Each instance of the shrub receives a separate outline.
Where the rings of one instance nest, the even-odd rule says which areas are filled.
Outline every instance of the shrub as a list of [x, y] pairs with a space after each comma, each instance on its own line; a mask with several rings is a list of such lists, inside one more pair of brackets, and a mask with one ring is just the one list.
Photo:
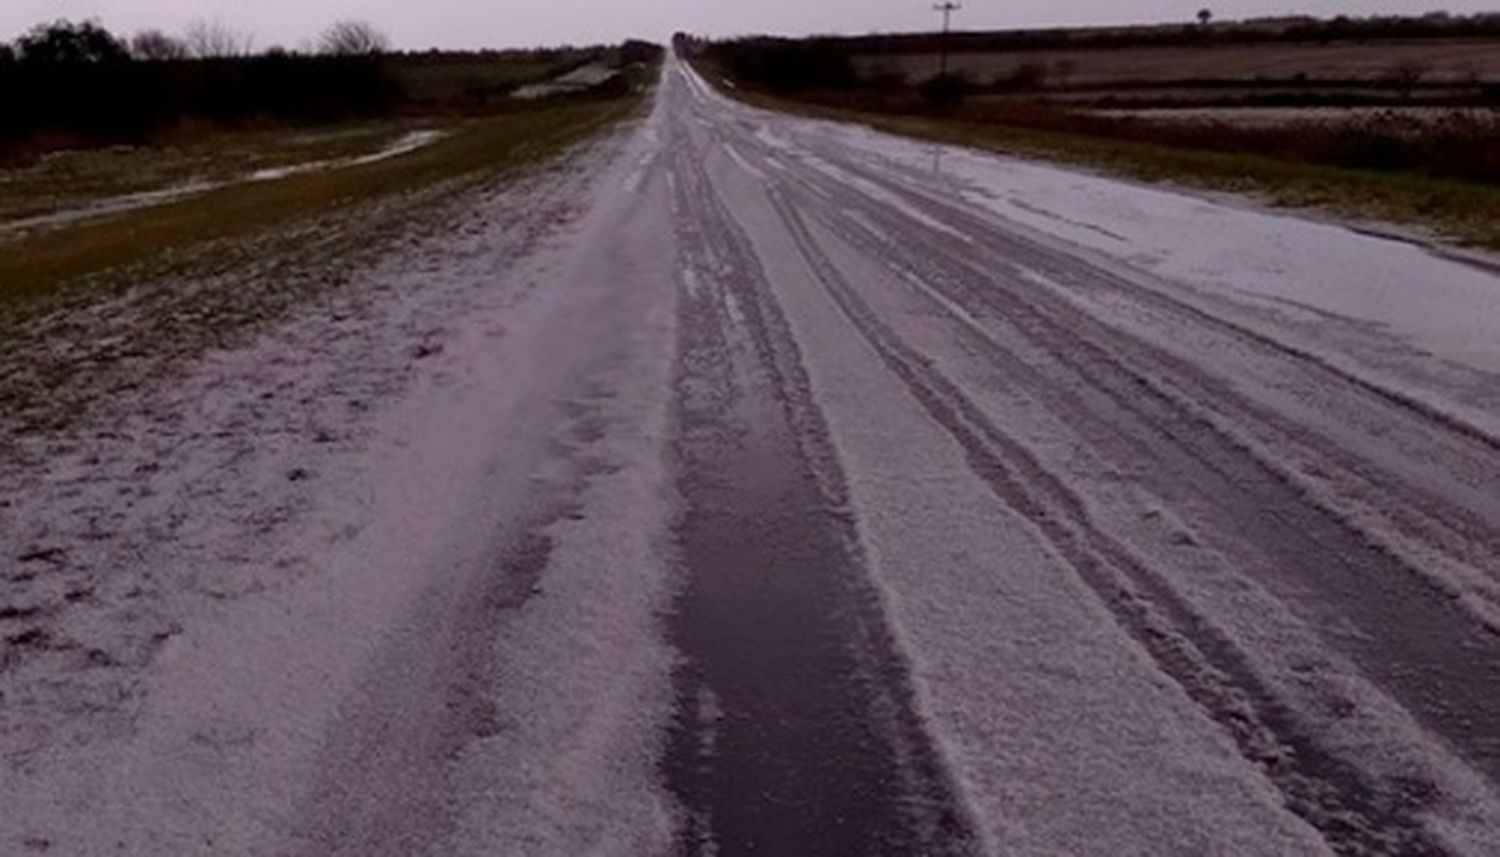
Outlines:
[[1066, 111], [1050, 105], [1031, 103], [987, 107], [966, 113], [968, 119], [1182, 148], [1230, 152], [1250, 152], [1305, 163], [1384, 172], [1415, 172], [1436, 177], [1500, 185], [1500, 116], [1472, 111], [1455, 111], [1437, 120], [1416, 118], [1410, 114], [1391, 110], [1350, 119], [1271, 126], [1238, 126], [1216, 121], [1166, 123]]
[[370, 58], [266, 56], [177, 62], [77, 63], [48, 64], [24, 62], [0, 65], [0, 141], [17, 142], [40, 132], [62, 132], [98, 140], [131, 140], [189, 117], [232, 124], [262, 117], [302, 122], [332, 121], [339, 118], [379, 115], [393, 108], [399, 95], [379, 60]]
[[974, 88], [967, 76], [960, 72], [948, 72], [950, 73], [937, 75], [923, 82], [919, 88], [919, 93], [923, 100], [932, 105], [945, 108], [957, 107], [972, 93]]
[[996, 88], [1007, 90], [1027, 92], [1037, 91], [1045, 88], [1049, 77], [1049, 69], [1046, 64], [1038, 61], [1027, 61], [1021, 63], [1008, 74], [998, 78], [995, 82]]
[[716, 57], [732, 77], [742, 83], [779, 92], [848, 89], [857, 84], [857, 75], [847, 52], [829, 40], [818, 39], [803, 41], [757, 39], [716, 44], [713, 49]]
[[664, 54], [663, 46], [640, 40], [632, 39], [626, 41], [619, 50], [620, 62], [625, 65], [638, 64], [650, 65], [660, 61]]
[[909, 84], [908, 76], [900, 66], [895, 64], [882, 64], [881, 66], [871, 71], [863, 81], [863, 85], [878, 91], [889, 92], [895, 92], [905, 90]]
[[20, 57], [26, 63], [67, 64], [108, 64], [126, 62], [131, 58], [125, 44], [93, 21], [76, 23], [60, 20], [50, 24], [39, 25], [16, 41]]

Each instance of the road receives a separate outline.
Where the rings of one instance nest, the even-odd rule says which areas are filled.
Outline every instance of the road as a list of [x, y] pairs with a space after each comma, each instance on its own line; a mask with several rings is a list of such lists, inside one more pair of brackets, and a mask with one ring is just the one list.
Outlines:
[[774, 114], [730, 102], [681, 64], [670, 61], [650, 115], [545, 172], [469, 199], [348, 279], [339, 299], [183, 367], [166, 384], [121, 392], [70, 437], [28, 440], [7, 470], [7, 594], [0, 840], [10, 850], [72, 854], [1489, 855], [1500, 853], [1500, 365], [1500, 276], [1475, 261], [1307, 217]]

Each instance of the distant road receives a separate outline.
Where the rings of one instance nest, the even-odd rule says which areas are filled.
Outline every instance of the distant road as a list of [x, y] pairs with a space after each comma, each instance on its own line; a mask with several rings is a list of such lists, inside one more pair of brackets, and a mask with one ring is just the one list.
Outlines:
[[[106, 854], [949, 855], [1497, 855], [1500, 840], [1500, 274], [1416, 245], [1252, 207], [757, 110], [726, 99], [680, 62], [669, 61], [651, 116], [522, 181], [462, 200], [390, 258], [349, 275], [348, 305], [314, 308], [258, 341], [197, 362], [167, 387], [119, 393], [133, 415], [0, 473], [14, 495], [4, 549], [26, 578], [93, 587], [109, 610], [75, 598], [26, 614], [21, 583], [7, 619], [0, 851]], [[90, 633], [138, 653], [84, 657]], [[114, 491], [131, 478], [153, 490], [128, 506]]]

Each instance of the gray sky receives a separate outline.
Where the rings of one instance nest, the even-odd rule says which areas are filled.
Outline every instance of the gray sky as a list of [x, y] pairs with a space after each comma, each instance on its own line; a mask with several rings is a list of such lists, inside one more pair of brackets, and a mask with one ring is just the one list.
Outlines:
[[[195, 18], [217, 19], [236, 29], [253, 33], [258, 48], [279, 44], [295, 48], [330, 22], [345, 17], [363, 18], [378, 24], [403, 48], [555, 45], [615, 41], [631, 35], [661, 40], [676, 29], [711, 35], [778, 33], [906, 31], [931, 27], [937, 19], [930, 0], [535, 0], [149, 0], [0, 0], [0, 39], [9, 39], [42, 20], [97, 17], [111, 30], [129, 32], [149, 26], [177, 32]], [[955, 21], [968, 28], [1187, 20], [1205, 4], [1222, 17], [1245, 17], [1294, 11], [1322, 15], [1426, 12], [1435, 9], [1469, 12], [1500, 9], [1500, 0], [1204, 0], [969, 0]]]

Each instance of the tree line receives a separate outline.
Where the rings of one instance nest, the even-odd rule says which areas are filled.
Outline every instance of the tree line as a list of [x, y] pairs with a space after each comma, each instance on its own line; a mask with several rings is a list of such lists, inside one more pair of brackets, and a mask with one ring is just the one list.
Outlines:
[[[73, 22], [65, 19], [36, 26], [10, 43], [0, 41], [0, 63], [88, 63], [111, 64], [134, 61], [159, 62], [250, 57], [255, 53], [253, 36], [234, 29], [217, 20], [198, 20], [188, 25], [181, 35], [172, 35], [158, 29], [144, 29], [128, 38], [114, 34], [95, 21]], [[391, 45], [389, 37], [367, 21], [349, 19], [336, 22], [322, 32], [315, 43], [299, 51], [273, 46], [262, 53], [269, 55], [315, 54], [326, 56], [368, 56], [389, 52]]]
[[135, 141], [155, 131], [193, 121], [228, 124], [264, 120], [312, 123], [378, 115], [394, 109], [401, 92], [380, 56], [387, 42], [372, 27], [340, 24], [325, 33], [318, 53], [298, 55], [286, 50], [252, 54], [248, 38], [215, 24], [194, 25], [181, 38], [147, 30], [126, 41], [93, 22], [60, 21], [36, 27], [0, 51], [0, 155], [28, 147]]

